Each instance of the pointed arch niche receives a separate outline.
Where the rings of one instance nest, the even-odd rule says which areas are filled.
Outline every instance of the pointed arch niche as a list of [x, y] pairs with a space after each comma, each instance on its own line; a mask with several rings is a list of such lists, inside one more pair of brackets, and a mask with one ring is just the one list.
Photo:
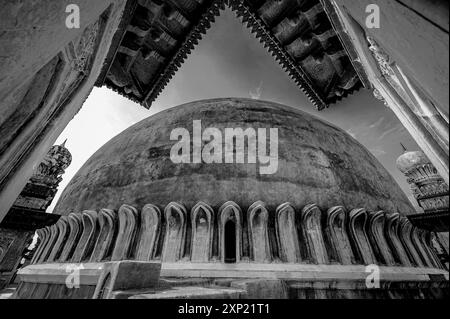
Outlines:
[[236, 203], [229, 201], [222, 205], [219, 209], [218, 230], [219, 228], [219, 254], [221, 262], [239, 262], [242, 257], [242, 213], [240, 208]]
[[185, 207], [175, 202], [170, 202], [166, 207], [164, 212], [166, 223], [166, 230], [162, 258], [163, 262], [175, 262], [181, 259], [183, 255], [184, 251], [184, 243], [186, 235], [186, 215], [187, 215]]
[[252, 259], [256, 262], [268, 262], [272, 260], [271, 251], [269, 242], [268, 229], [268, 217], [269, 213], [264, 203], [260, 201], [257, 201], [250, 206], [248, 210], [248, 220], [250, 240], [250, 245], [252, 253]]
[[192, 230], [191, 253], [191, 261], [196, 262], [207, 262], [211, 258], [212, 252], [213, 230], [213, 210], [207, 203], [199, 202], [192, 208], [191, 213]]

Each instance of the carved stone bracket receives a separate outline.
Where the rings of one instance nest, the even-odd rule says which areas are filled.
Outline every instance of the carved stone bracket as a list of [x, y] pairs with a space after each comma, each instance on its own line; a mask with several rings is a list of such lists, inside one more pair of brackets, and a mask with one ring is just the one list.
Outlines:
[[97, 22], [88, 27], [84, 32], [75, 50], [76, 57], [73, 61], [73, 67], [76, 71], [81, 72], [85, 72], [89, 59], [95, 51], [95, 46], [98, 34], [99, 34], [100, 25], [98, 21]]
[[392, 66], [395, 62], [392, 61], [389, 56], [379, 45], [376, 41], [375, 39], [370, 36], [366, 36], [367, 40], [369, 44], [369, 49], [376, 60], [379, 66], [380, 70], [384, 76], [390, 77], [395, 75], [394, 70], [393, 72]]

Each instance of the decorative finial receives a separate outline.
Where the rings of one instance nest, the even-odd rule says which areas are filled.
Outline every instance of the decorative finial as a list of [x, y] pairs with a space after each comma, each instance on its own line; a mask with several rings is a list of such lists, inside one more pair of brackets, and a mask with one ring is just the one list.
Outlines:
[[403, 153], [406, 153], [408, 151], [406, 147], [400, 142], [401, 147], [402, 145]]

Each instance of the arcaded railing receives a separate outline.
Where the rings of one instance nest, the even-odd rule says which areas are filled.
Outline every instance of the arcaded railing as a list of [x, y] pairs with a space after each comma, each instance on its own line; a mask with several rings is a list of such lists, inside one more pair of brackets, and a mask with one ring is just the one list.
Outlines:
[[268, 263], [272, 262], [330, 264], [375, 264], [393, 266], [443, 268], [431, 244], [432, 233], [414, 227], [406, 217], [381, 211], [369, 212], [362, 208], [347, 211], [338, 205], [322, 212], [316, 204], [307, 205], [300, 210], [287, 203], [280, 204], [275, 210], [269, 210], [263, 202], [257, 201], [244, 211], [235, 203], [230, 201], [215, 210], [207, 204], [200, 201], [189, 210], [181, 204], [172, 202], [161, 211], [157, 206], [150, 204], [144, 206], [140, 211], [130, 205], [122, 205], [118, 211], [103, 209], [99, 211], [85, 211], [61, 217], [55, 225], [37, 231], [42, 241], [31, 263], [69, 263], [111, 261], [129, 259], [147, 261], [151, 260], [196, 262], [249, 262]]

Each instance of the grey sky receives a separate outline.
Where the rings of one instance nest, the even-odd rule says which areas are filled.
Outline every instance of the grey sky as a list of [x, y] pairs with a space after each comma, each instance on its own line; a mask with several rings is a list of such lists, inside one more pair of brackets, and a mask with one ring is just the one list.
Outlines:
[[222, 14], [180, 69], [149, 110], [130, 101], [105, 88], [95, 88], [81, 110], [59, 137], [57, 144], [68, 138], [67, 146], [73, 157], [73, 162], [64, 175], [59, 191], [49, 210], [53, 209], [61, 192], [76, 172], [94, 152], [111, 138], [140, 120], [158, 112], [194, 100], [221, 97], [249, 97], [273, 101], [298, 108], [317, 116], [345, 130], [371, 151], [393, 176], [411, 199], [409, 188], [404, 177], [395, 167], [396, 158], [402, 153], [400, 142], [410, 149], [418, 149], [417, 144], [399, 122], [391, 110], [373, 97], [370, 91], [363, 89], [325, 110], [318, 112], [274, 59], [232, 12], [227, 9]]

